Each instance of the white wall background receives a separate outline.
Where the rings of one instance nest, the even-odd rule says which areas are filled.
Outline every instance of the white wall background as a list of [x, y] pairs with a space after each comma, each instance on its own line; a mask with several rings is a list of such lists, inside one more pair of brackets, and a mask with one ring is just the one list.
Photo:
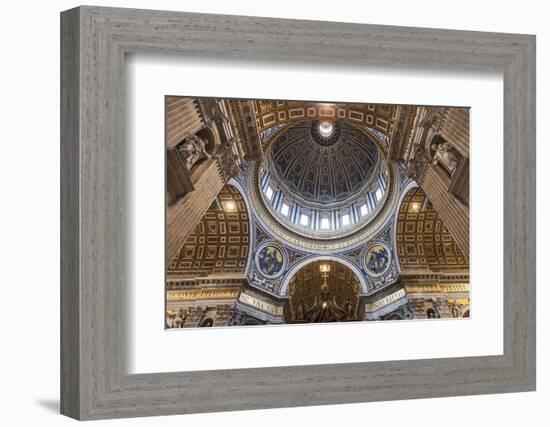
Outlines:
[[[0, 390], [2, 406], [0, 417], [3, 425], [63, 426], [73, 422], [58, 414], [59, 349], [59, 11], [76, 6], [79, 2], [58, 0], [47, 2], [11, 2], [2, 5], [2, 50], [1, 83], [0, 185], [2, 205], [0, 211], [0, 315], [2, 338]], [[538, 76], [538, 219], [548, 215], [548, 186], [543, 185], [550, 175], [541, 162], [550, 149], [541, 142], [549, 138], [548, 125], [542, 119], [550, 115], [548, 79], [550, 72], [550, 35], [544, 1], [526, 0], [521, 2], [461, 0], [457, 10], [441, 1], [418, 1], [364, 2], [349, 0], [334, 2], [283, 0], [264, 2], [256, 0], [120, 1], [94, 1], [98, 5], [325, 20], [537, 34]], [[293, 425], [304, 423], [323, 426], [355, 423], [369, 425], [387, 423], [421, 427], [438, 421], [449, 427], [486, 421], [502, 426], [548, 424], [547, 404], [550, 400], [550, 371], [547, 363], [550, 340], [548, 329], [549, 316], [541, 304], [550, 294], [544, 283], [549, 279], [543, 268], [547, 255], [542, 243], [549, 230], [542, 220], [538, 223], [538, 392], [526, 393], [283, 409], [109, 421], [110, 425], [130, 426], [199, 424], [203, 426], [218, 425]]]

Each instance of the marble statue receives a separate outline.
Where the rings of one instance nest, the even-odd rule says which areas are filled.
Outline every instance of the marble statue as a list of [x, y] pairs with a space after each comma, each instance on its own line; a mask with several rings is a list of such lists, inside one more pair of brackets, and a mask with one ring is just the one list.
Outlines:
[[188, 316], [187, 310], [185, 310], [182, 308], [180, 308], [175, 318], [173, 323], [173, 327], [178, 328], [182, 328]]
[[210, 154], [206, 150], [206, 144], [204, 140], [197, 136], [193, 135], [185, 140], [183, 143], [178, 146], [179, 151], [183, 158], [186, 166], [189, 171], [199, 162], [210, 157]]
[[448, 141], [440, 144], [434, 144], [430, 147], [435, 152], [433, 160], [433, 164], [439, 163], [452, 174], [458, 165], [460, 159], [460, 155], [452, 145]]
[[454, 302], [449, 304], [450, 306], [450, 311], [453, 318], [457, 318], [460, 317], [460, 306], [456, 301]]

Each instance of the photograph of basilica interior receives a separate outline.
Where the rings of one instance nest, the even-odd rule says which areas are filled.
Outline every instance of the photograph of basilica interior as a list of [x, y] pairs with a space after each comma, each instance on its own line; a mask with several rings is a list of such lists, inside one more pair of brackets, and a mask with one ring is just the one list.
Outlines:
[[461, 319], [470, 317], [469, 257], [469, 109], [465, 107], [430, 107], [424, 106], [201, 98], [169, 96], [165, 98], [166, 138], [166, 329], [360, 321], [425, 319]]

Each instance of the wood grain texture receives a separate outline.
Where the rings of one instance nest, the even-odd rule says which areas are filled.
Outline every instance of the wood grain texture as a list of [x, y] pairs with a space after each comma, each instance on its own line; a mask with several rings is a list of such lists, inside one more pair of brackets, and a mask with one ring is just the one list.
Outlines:
[[[80, 419], [94, 419], [328, 404], [535, 390], [535, 36], [353, 24], [109, 8], [82, 7], [62, 13], [61, 174], [62, 201], [61, 330], [61, 405], [63, 414]], [[173, 54], [227, 60], [287, 61], [306, 67], [319, 62], [325, 67], [375, 65], [445, 69], [502, 71], [504, 76], [504, 213], [504, 355], [498, 356], [264, 368], [215, 371], [127, 375], [126, 367], [125, 297], [132, 273], [125, 253], [132, 243], [125, 220], [127, 210], [128, 148], [124, 135], [125, 102], [124, 55], [128, 53]]]
[[79, 277], [79, 175], [79, 78], [79, 10], [70, 10], [61, 22], [61, 77], [62, 99], [60, 115], [61, 119], [60, 135], [61, 139], [60, 162], [63, 168], [61, 178], [61, 258], [61, 296], [60, 300], [61, 320], [60, 354], [61, 358], [61, 413], [76, 417], [80, 414], [79, 360], [79, 303], [80, 298]]

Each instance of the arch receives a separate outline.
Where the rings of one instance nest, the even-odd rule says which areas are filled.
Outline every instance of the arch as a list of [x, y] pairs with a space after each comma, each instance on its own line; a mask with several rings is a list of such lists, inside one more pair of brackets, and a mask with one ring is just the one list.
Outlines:
[[198, 277], [222, 273], [233, 273], [244, 274], [247, 264], [250, 250], [249, 246], [250, 240], [249, 211], [240, 191], [232, 185], [225, 185], [217, 196], [217, 202], [213, 203], [204, 215], [189, 238], [185, 242], [180, 249], [177, 256], [167, 269], [168, 278]]
[[248, 318], [242, 322], [241, 325], [244, 326], [256, 326], [265, 324], [266, 323], [257, 319], [252, 318]]
[[365, 277], [359, 267], [346, 259], [330, 255], [321, 255], [317, 256], [309, 257], [300, 261], [291, 267], [284, 277], [280, 290], [280, 296], [287, 296], [290, 283], [294, 275], [305, 266], [314, 262], [321, 261], [335, 261], [349, 268], [355, 275], [359, 282], [362, 293], [367, 293], [369, 288]]
[[383, 316], [383, 320], [404, 320], [404, 318], [401, 313], [395, 312], [393, 312]]
[[288, 292], [290, 303], [290, 314], [293, 323], [317, 323], [351, 321], [356, 320], [357, 307], [361, 290], [358, 278], [350, 268], [337, 261], [321, 261], [317, 260], [302, 267], [292, 278], [289, 285]]

